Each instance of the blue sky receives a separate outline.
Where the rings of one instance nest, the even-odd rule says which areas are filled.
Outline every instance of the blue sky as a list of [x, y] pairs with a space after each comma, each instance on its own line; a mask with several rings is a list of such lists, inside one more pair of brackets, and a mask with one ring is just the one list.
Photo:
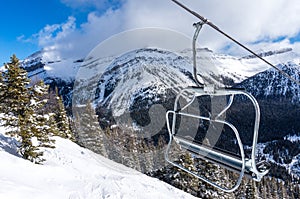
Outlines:
[[[157, 27], [175, 30], [191, 37], [194, 31], [192, 24], [198, 20], [168, 0], [44, 0], [2, 0], [0, 8], [0, 65], [9, 61], [9, 57], [14, 53], [22, 60], [38, 50], [44, 49], [48, 57], [53, 59], [60, 58], [82, 58], [100, 42], [113, 35], [129, 29], [148, 27]], [[290, 47], [300, 54], [300, 3], [296, 0], [283, 1], [279, 0], [226, 0], [222, 1], [216, 0], [180, 0], [186, 5], [208, 18], [224, 31], [243, 43], [258, 51]], [[226, 39], [205, 27], [200, 36], [202, 46], [213, 50], [226, 49], [225, 53], [238, 54], [237, 48], [231, 48], [231, 44]]]
[[8, 62], [11, 55], [16, 54], [21, 60], [41, 48], [39, 47], [36, 40], [30, 40], [31, 36], [37, 33], [48, 24], [58, 24], [68, 19], [69, 16], [74, 16], [76, 19], [76, 23], [80, 24], [86, 21], [88, 13], [96, 9], [94, 6], [88, 6], [81, 8], [73, 8], [63, 3], [59, 0], [19, 0], [5, 0], [1, 1], [0, 12], [0, 23], [1, 27], [0, 38], [0, 65], [4, 62]]

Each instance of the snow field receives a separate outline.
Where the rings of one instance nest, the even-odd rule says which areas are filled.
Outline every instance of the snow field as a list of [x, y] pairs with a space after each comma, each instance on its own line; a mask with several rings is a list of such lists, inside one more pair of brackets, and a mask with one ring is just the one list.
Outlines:
[[154, 199], [152, 198], [163, 199], [176, 198], [185, 199], [194, 197], [156, 179], [151, 178], [136, 171], [114, 162], [83, 148], [68, 140], [56, 137], [56, 149], [44, 149], [44, 157], [48, 160], [42, 165], [37, 165], [30, 162], [8, 152], [7, 147], [10, 146], [10, 152], [16, 151], [16, 148], [8, 143], [9, 138], [1, 134], [0, 141], [0, 157], [1, 161], [0, 168], [0, 199], [95, 199]]

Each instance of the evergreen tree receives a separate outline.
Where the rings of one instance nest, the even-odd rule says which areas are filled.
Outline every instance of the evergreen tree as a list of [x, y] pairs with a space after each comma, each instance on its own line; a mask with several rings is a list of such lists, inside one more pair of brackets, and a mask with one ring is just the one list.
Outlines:
[[103, 130], [99, 127], [98, 117], [95, 112], [90, 102], [88, 102], [84, 108], [85, 109], [84, 113], [80, 114], [80, 117], [77, 111], [76, 115], [75, 113], [76, 121], [76, 129], [79, 133], [78, 134], [79, 143], [80, 143], [87, 148], [106, 157], [107, 157], [107, 155], [104, 142], [104, 134]]
[[245, 184], [247, 183], [245, 179], [243, 179], [239, 188], [234, 192], [234, 196], [236, 196], [233, 198], [246, 198], [246, 193], [245, 195], [246, 191], [246, 187]]
[[154, 146], [153, 142], [145, 141], [147, 140], [142, 139], [140, 143], [139, 152], [139, 160], [141, 167], [141, 172], [143, 173], [150, 172], [152, 169], [153, 171], [154, 159], [154, 154], [155, 156], [154, 149], [153, 145]]
[[287, 189], [286, 189], [284, 181], [281, 181], [280, 186], [281, 192], [281, 196], [278, 197], [280, 198], [288, 198]]
[[27, 77], [27, 72], [19, 67], [19, 61], [14, 54], [11, 58], [11, 62], [5, 65], [6, 71], [4, 75], [4, 84], [6, 85], [7, 89], [3, 96], [3, 104], [5, 105], [3, 108], [5, 115], [5, 121], [4, 119], [5, 124], [15, 128], [11, 128], [9, 134], [15, 137], [18, 133], [19, 117], [24, 118], [27, 106], [30, 101], [28, 87], [30, 81]]
[[294, 187], [295, 193], [294, 194], [296, 198], [299, 198], [300, 196], [300, 186], [297, 182], [295, 185], [294, 183]]
[[253, 199], [257, 198], [256, 195], [257, 197], [257, 193], [255, 193], [255, 184], [253, 180], [247, 180], [247, 182], [245, 186], [245, 195], [246, 197], [244, 198], [249, 199]]
[[124, 126], [122, 129], [123, 133], [122, 139], [121, 142], [122, 144], [118, 147], [121, 149], [122, 159], [126, 161], [125, 165], [138, 171], [141, 171], [141, 166], [139, 156], [140, 149], [139, 140], [134, 131], [134, 130], [128, 128]]
[[[160, 179], [165, 181], [174, 186], [187, 192], [192, 194], [193, 195], [202, 197], [201, 196], [201, 184], [199, 180], [199, 179], [184, 171], [176, 167], [173, 166], [162, 170], [162, 171], [157, 172], [161, 175]], [[190, 154], [191, 153], [183, 153], [185, 154], [181, 154], [179, 158], [175, 161], [176, 163], [193, 172], [197, 173], [196, 169], [194, 165], [194, 160]]]
[[267, 181], [267, 193], [266, 191], [267, 195], [267, 198], [272, 198], [273, 196], [272, 195], [273, 191], [273, 187], [271, 179], [273, 178], [269, 177], [268, 176], [266, 183]]
[[113, 128], [111, 129], [107, 127], [104, 131], [105, 135], [106, 150], [107, 152], [108, 158], [115, 161], [116, 162], [122, 163], [124, 162], [123, 149], [120, 143], [124, 143], [123, 139], [124, 135], [124, 134], [122, 135], [119, 128]]
[[30, 118], [30, 114], [29, 114], [26, 112], [24, 117], [19, 116], [19, 130], [18, 135], [19, 135], [21, 139], [20, 142], [19, 151], [23, 158], [27, 159], [33, 162], [39, 163], [43, 161], [43, 159], [39, 158], [43, 155], [42, 153], [38, 148], [34, 142], [33, 144], [33, 141], [37, 141], [33, 139], [33, 134], [30, 127], [32, 126], [30, 125], [26, 125], [27, 122], [31, 122]]
[[30, 102], [29, 106], [32, 111], [30, 115], [32, 116], [31, 120], [32, 122], [31, 126], [31, 130], [33, 134], [37, 139], [39, 143], [39, 147], [48, 147], [53, 148], [52, 144], [54, 143], [54, 140], [49, 137], [52, 136], [56, 133], [58, 129], [56, 127], [53, 123], [53, 114], [49, 114], [42, 112], [43, 108], [47, 102], [47, 100], [43, 97], [47, 95], [48, 91], [48, 86], [43, 83], [45, 82], [41, 81], [29, 88], [30, 92]]
[[42, 83], [32, 87], [29, 86], [30, 81], [27, 77], [27, 72], [19, 67], [19, 61], [14, 54], [11, 58], [11, 62], [5, 65], [4, 84], [6, 85], [7, 89], [3, 96], [4, 112], [4, 125], [9, 129], [7, 133], [11, 136], [16, 137], [20, 144], [19, 147], [19, 152], [24, 158], [36, 163], [40, 163], [43, 161], [42, 157], [43, 153], [40, 149], [40, 147], [52, 147], [53, 142], [50, 138], [45, 129], [49, 129], [45, 122], [42, 118], [46, 119], [45, 116], [38, 113], [40, 108], [45, 104], [45, 101], [38, 98], [44, 95], [47, 89], [45, 85]]
[[3, 73], [4, 72], [0, 71], [0, 121], [3, 115], [1, 114], [4, 110], [4, 105], [3, 101], [4, 99], [4, 95], [6, 92], [7, 88], [5, 82], [4, 84]]
[[272, 195], [272, 198], [274, 199], [278, 199], [278, 189], [277, 184], [278, 186], [277, 182], [278, 182], [276, 178], [272, 177], [271, 181], [272, 187], [272, 193], [271, 191]]
[[155, 149], [152, 149], [153, 153], [153, 166], [155, 169], [164, 167], [168, 163], [165, 160], [165, 155], [164, 157], [166, 142], [163, 136], [159, 136], [157, 145], [152, 147]]
[[63, 103], [62, 97], [58, 96], [58, 92], [57, 94], [57, 97], [58, 109], [56, 112], [55, 118], [59, 131], [57, 135], [63, 138], [69, 139], [73, 141], [75, 141], [75, 138], [72, 132], [71, 133], [69, 117], [67, 115], [67, 111], [66, 113], [65, 107]]
[[262, 198], [267, 198], [267, 191], [266, 182], [263, 178], [263, 184], [262, 182], [263, 186], [262, 193]]
[[75, 128], [76, 130], [75, 124], [73, 120], [67, 113], [64, 106], [62, 98], [60, 97], [58, 93], [58, 89], [56, 87], [55, 91], [51, 89], [49, 90], [48, 88], [48, 93], [46, 94], [44, 98], [47, 99], [47, 103], [45, 105], [42, 110], [44, 114], [47, 114], [48, 120], [48, 125], [52, 127], [48, 130], [51, 130], [51, 135], [58, 136], [66, 139], [70, 139], [72, 141], [77, 141], [75, 135]]

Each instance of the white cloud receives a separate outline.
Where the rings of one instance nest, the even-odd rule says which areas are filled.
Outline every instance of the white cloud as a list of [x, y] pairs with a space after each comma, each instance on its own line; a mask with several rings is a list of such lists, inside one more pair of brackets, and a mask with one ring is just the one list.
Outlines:
[[41, 30], [36, 34], [31, 37], [37, 40], [39, 46], [50, 53], [55, 55], [56, 59], [61, 58], [61, 55], [67, 52], [73, 51], [73, 53], [75, 49], [73, 47], [75, 42], [77, 42], [73, 40], [76, 39], [75, 35], [77, 31], [76, 26], [76, 19], [73, 17], [69, 17], [67, 21], [63, 23], [59, 24], [47, 25]]
[[[120, 2], [124, 3], [116, 9], [108, 9], [102, 14], [93, 12], [89, 14], [87, 22], [76, 27], [74, 18], [70, 17], [65, 23], [45, 26], [38, 34], [39, 45], [44, 48], [56, 49], [63, 56], [84, 56], [95, 46], [100, 42], [112, 35], [128, 29], [148, 27], [159, 27], [171, 29], [181, 32], [191, 37], [193, 33], [194, 29], [192, 25], [197, 19], [173, 3], [169, 0], [128, 0]], [[293, 47], [297, 50], [300, 50], [298, 43], [290, 44], [289, 39], [275, 43], [271, 41], [279, 37], [284, 37], [288, 38], [297, 35], [300, 31], [300, 17], [297, 16], [300, 11], [300, 3], [296, 0], [248, 0], [244, 1], [236, 0], [225, 0], [221, 1], [217, 0], [204, 1], [192, 0], [181, 0], [181, 2], [200, 14], [206, 17], [220, 28], [235, 38], [243, 43], [246, 43], [257, 49], [264, 47], [257, 45], [257, 41], [264, 41], [265, 46]], [[201, 46], [205, 46], [215, 50], [220, 49], [229, 44], [227, 40], [209, 27], [205, 27], [200, 35], [199, 42]], [[109, 0], [100, 1], [92, 0], [61, 0], [66, 4], [72, 7], [88, 6], [92, 5], [97, 9], [107, 8]], [[116, 1], [112, 1], [115, 6]]]
[[73, 17], [69, 17], [67, 21], [67, 22], [60, 24], [48, 25], [46, 26], [41, 30], [39, 32], [36, 36], [38, 37], [38, 42], [40, 46], [44, 46], [51, 45], [55, 44], [67, 38], [71, 33], [75, 31], [76, 27], [75, 20], [77, 20]]
[[[282, 0], [249, 0], [245, 1], [235, 0], [230, 0], [221, 1], [217, 0], [203, 1], [191, 0], [193, 1], [181, 0], [181, 2], [185, 4], [193, 10], [206, 17], [220, 28], [240, 41], [244, 43], [254, 42], [259, 40], [272, 39], [282, 36], [292, 37], [300, 31], [300, 18], [297, 16], [300, 11], [300, 4], [295, 0], [286, 1]], [[127, 23], [129, 27], [150, 26], [159, 26], [172, 28], [185, 33], [191, 35], [193, 31], [191, 24], [197, 21], [197, 19], [176, 5], [173, 5], [171, 1], [145, 0], [141, 3], [137, 0], [129, 0], [125, 6], [128, 14]], [[216, 48], [223, 46], [226, 40], [216, 32], [206, 26], [200, 36], [200, 41], [209, 47]]]

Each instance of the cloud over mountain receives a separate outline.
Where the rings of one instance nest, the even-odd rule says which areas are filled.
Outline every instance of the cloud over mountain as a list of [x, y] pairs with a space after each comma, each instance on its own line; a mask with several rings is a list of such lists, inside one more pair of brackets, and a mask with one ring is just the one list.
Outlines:
[[[89, 13], [86, 22], [77, 25], [75, 17], [70, 17], [64, 22], [60, 24], [54, 24], [45, 26], [41, 31], [34, 35], [38, 42], [41, 48], [54, 49], [59, 56], [64, 57], [74, 56], [78, 57], [79, 55], [83, 57], [100, 42], [117, 33], [134, 28], [155, 27], [170, 29], [181, 32], [191, 37], [194, 31], [192, 24], [198, 20], [174, 4], [169, 0], [147, 0], [141, 1], [137, 0], [115, 1], [108, 3], [108, 1], [91, 1], [79, 0], [75, 1], [63, 0], [61, 1], [67, 5], [76, 9], [81, 6], [94, 6], [94, 11]], [[184, 4], [206, 17], [226, 32], [242, 42], [247, 44], [256, 50], [264, 49], [268, 46], [287, 47], [291, 47], [300, 52], [300, 46], [298, 40], [297, 42], [300, 29], [300, 18], [297, 16], [300, 10], [300, 5], [296, 0], [286, 1], [279, 0], [273, 1], [267, 0], [262, 2], [258, 0], [250, 1], [219, 1], [215, 0], [209, 1], [182, 1]], [[224, 49], [231, 53], [235, 53], [240, 50], [235, 47], [227, 40], [210, 28], [205, 27], [201, 33], [200, 38], [200, 44], [216, 51]]]

